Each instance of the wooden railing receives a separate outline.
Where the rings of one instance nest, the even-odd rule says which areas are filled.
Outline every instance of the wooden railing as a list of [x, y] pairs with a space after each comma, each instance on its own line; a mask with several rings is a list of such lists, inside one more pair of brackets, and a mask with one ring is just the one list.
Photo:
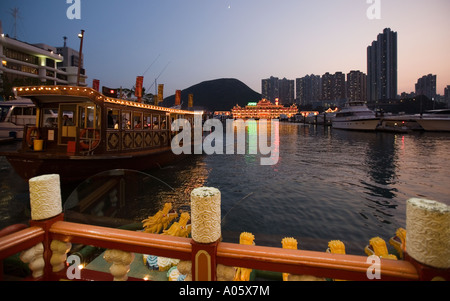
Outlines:
[[[39, 244], [50, 245], [52, 240], [90, 245], [107, 249], [116, 249], [124, 251], [168, 257], [188, 261], [193, 260], [192, 245], [196, 244], [192, 239], [109, 228], [59, 221], [45, 221], [46, 226], [51, 223], [46, 234], [43, 228], [35, 226], [16, 232], [0, 238], [0, 260]], [[271, 247], [242, 245], [238, 244], [219, 242], [215, 255], [217, 264], [270, 271], [329, 278], [334, 278], [352, 280], [368, 280], [367, 273], [371, 266], [366, 256], [345, 255], [311, 251], [294, 250]], [[419, 275], [414, 265], [407, 261], [399, 260], [381, 259], [381, 269], [380, 280], [390, 281], [395, 280], [419, 280]], [[47, 275], [36, 280], [56, 280], [66, 278], [66, 269], [57, 273], [47, 271]], [[97, 276], [97, 280], [113, 279], [110, 275], [102, 275], [83, 270], [81, 275], [85, 274], [84, 280], [92, 280], [93, 274]], [[47, 255], [46, 266], [50, 267], [49, 256]]]
[[[66, 260], [66, 254], [70, 249], [71, 244], [91, 245], [109, 250], [118, 250], [127, 254], [140, 253], [179, 259], [183, 261], [191, 261], [192, 280], [216, 280], [218, 275], [216, 267], [220, 265], [227, 267], [238, 267], [299, 275], [310, 275], [322, 278], [348, 280], [369, 280], [368, 273], [373, 266], [372, 262], [365, 256], [334, 254], [322, 252], [298, 250], [229, 243], [218, 241], [210, 243], [200, 243], [191, 238], [185, 238], [80, 224], [65, 221], [62, 213], [54, 217], [43, 221], [30, 221], [30, 227], [0, 237], [0, 261], [12, 255], [29, 250], [34, 247], [42, 244], [43, 252], [36, 251], [35, 257], [27, 260], [31, 269], [35, 272], [32, 266], [34, 260], [44, 260], [43, 274], [33, 273], [35, 280], [53, 280], [68, 279], [67, 269], [69, 264]], [[405, 260], [380, 259], [379, 274], [378, 280], [386, 281], [399, 280], [430, 280], [435, 279], [450, 280], [450, 269], [434, 268], [418, 262], [406, 253]], [[112, 280], [113, 276], [106, 273], [90, 271], [85, 269], [80, 272], [80, 280]], [[65, 251], [56, 251], [55, 242], [62, 244], [68, 244], [69, 248]], [[65, 268], [57, 270], [57, 266], [62, 264]], [[143, 280], [141, 279], [127, 278], [131, 280]]]

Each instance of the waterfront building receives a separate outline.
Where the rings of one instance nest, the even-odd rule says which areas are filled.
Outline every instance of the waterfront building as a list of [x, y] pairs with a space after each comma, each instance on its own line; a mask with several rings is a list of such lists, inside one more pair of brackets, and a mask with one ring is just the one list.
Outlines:
[[329, 100], [333, 99], [333, 88], [334, 76], [328, 72], [322, 75], [322, 99], [325, 100]]
[[415, 85], [415, 91], [416, 95], [423, 95], [427, 97], [431, 100], [435, 100], [437, 95], [436, 88], [437, 75], [428, 74], [418, 79], [417, 83]]
[[392, 31], [390, 28], [386, 28], [378, 35], [377, 40], [373, 41], [371, 45], [367, 47], [367, 101], [370, 103], [376, 103], [383, 100], [396, 99], [397, 97], [397, 85], [398, 81], [397, 74], [397, 32]]
[[295, 81], [284, 78], [280, 80], [279, 81], [279, 103], [282, 104], [292, 104], [294, 103], [295, 93]]
[[277, 119], [281, 117], [285, 117], [290, 118], [294, 116], [298, 113], [298, 109], [295, 104], [289, 107], [285, 107], [277, 102], [273, 103], [266, 99], [263, 99], [257, 103], [249, 103], [246, 107], [241, 107], [237, 104], [232, 110], [232, 114], [234, 119]]
[[444, 100], [450, 108], [450, 85], [447, 85], [444, 89]]
[[66, 37], [64, 37], [64, 43], [63, 47], [57, 47], [57, 53], [62, 55], [65, 59], [57, 64], [59, 70], [63, 71], [67, 73], [67, 79], [68, 85], [77, 85], [78, 68], [81, 63], [80, 74], [80, 80], [78, 84], [81, 86], [87, 86], [86, 80], [87, 78], [86, 73], [84, 67], [84, 56], [82, 53], [81, 58], [79, 52], [71, 48], [66, 46]]
[[[67, 47], [58, 48], [44, 44], [31, 44], [11, 38], [7, 35], [3, 33], [0, 24], [0, 58], [1, 62], [0, 69], [0, 86], [2, 89], [6, 86], [37, 85], [76, 85], [77, 81], [78, 65], [78, 58], [76, 58], [75, 51]], [[86, 86], [85, 79], [87, 78], [82, 68], [80, 79], [80, 86]], [[72, 61], [66, 61], [64, 54], [72, 53], [72, 56], [68, 55], [67, 59], [72, 59]], [[0, 91], [3, 94], [10, 94], [6, 91]]]
[[322, 76], [322, 106], [332, 106], [342, 103], [340, 102], [345, 102], [346, 96], [346, 81], [345, 74], [341, 72], [337, 72], [332, 75], [328, 72]]
[[366, 74], [358, 70], [351, 70], [347, 75], [347, 99], [350, 101], [361, 101], [366, 102], [367, 98], [366, 92], [367, 94], [366, 84], [367, 78]]
[[276, 98], [279, 98], [279, 79], [276, 77], [271, 76], [270, 78], [262, 80], [262, 98], [274, 102]]
[[320, 75], [311, 74], [301, 78], [296, 78], [296, 97], [298, 105], [311, 105], [315, 102], [319, 101], [321, 99], [322, 89], [322, 80]]
[[337, 72], [334, 74], [333, 93], [333, 99], [335, 100], [339, 100], [346, 99], [346, 77], [344, 73], [342, 72]]

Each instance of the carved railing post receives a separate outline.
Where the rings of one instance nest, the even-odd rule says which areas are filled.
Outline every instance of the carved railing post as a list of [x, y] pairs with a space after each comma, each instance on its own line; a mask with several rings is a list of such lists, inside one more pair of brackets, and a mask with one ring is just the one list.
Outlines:
[[73, 244], [54, 240], [51, 243], [50, 248], [52, 252], [52, 256], [50, 260], [50, 264], [52, 265], [52, 271], [55, 272], [59, 272], [65, 269], [65, 263], [67, 259], [67, 254], [71, 248]]
[[110, 270], [111, 273], [114, 277], [114, 281], [127, 281], [128, 277], [128, 273], [130, 270], [130, 266], [133, 261], [135, 256], [134, 253], [127, 252], [119, 250], [107, 250], [104, 255], [104, 259], [109, 263], [112, 263]]
[[50, 262], [52, 254], [51, 252], [50, 243], [49, 230], [53, 223], [63, 220], [61, 191], [60, 186], [60, 176], [56, 174], [35, 177], [29, 180], [30, 203], [31, 211], [31, 218], [30, 225], [33, 226], [41, 227], [45, 232], [44, 240], [42, 244], [43, 254], [43, 259], [45, 264], [43, 276], [45, 277], [45, 280], [50, 280], [50, 274], [52, 270]]
[[192, 277], [194, 281], [216, 281], [216, 260], [217, 248], [221, 235], [221, 194], [219, 190], [215, 188], [205, 187], [194, 189], [191, 193], [191, 222], [192, 226], [191, 230], [192, 242]]
[[20, 258], [24, 263], [28, 263], [28, 265], [32, 273], [33, 278], [39, 278], [44, 276], [44, 269], [45, 265], [44, 256], [44, 247], [42, 243], [40, 243], [35, 246], [25, 251], [21, 252], [20, 257]]

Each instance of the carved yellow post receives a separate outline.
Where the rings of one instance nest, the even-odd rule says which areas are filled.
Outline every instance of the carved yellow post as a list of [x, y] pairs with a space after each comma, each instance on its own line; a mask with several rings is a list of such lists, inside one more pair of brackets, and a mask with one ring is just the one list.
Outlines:
[[418, 271], [420, 280], [428, 281], [431, 280], [443, 280], [450, 281], [450, 206], [431, 200], [412, 198], [407, 201], [406, 220], [406, 250], [405, 259], [409, 261], [415, 266]]
[[217, 248], [221, 235], [221, 194], [219, 190], [215, 188], [205, 187], [194, 189], [191, 193], [191, 220], [192, 226], [191, 230], [192, 240], [192, 277], [194, 281], [216, 281], [216, 258]]

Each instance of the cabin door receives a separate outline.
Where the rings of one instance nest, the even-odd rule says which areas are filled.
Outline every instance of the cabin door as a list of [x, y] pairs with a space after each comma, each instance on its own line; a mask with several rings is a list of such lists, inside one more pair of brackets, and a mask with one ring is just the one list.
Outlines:
[[98, 145], [100, 141], [100, 131], [101, 127], [100, 108], [92, 104], [86, 104], [78, 106], [78, 125], [80, 132], [79, 134], [80, 146], [81, 151], [91, 151], [95, 149]]
[[75, 141], [77, 136], [77, 104], [66, 104], [60, 105], [59, 112], [59, 145], [67, 145], [69, 141]]

